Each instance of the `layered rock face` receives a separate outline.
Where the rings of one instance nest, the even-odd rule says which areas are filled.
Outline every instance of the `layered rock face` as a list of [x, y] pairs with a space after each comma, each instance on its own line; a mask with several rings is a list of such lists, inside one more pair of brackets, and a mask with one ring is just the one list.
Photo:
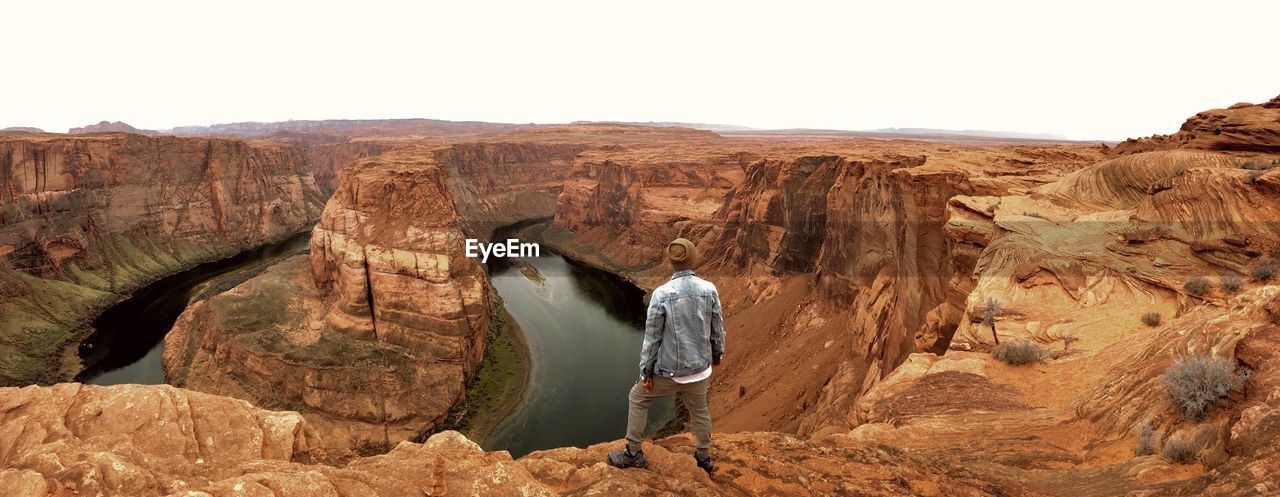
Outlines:
[[76, 371], [59, 371], [59, 352], [85, 332], [85, 323], [104, 307], [150, 281], [201, 262], [226, 256], [303, 231], [319, 217], [323, 202], [299, 148], [251, 145], [239, 141], [114, 134], [75, 138], [64, 135], [8, 136], [0, 138], [0, 296], [0, 383], [15, 384], [63, 377]]
[[549, 216], [571, 159], [581, 146], [531, 143], [471, 143], [440, 146], [422, 145], [402, 148], [357, 162], [342, 173], [342, 180], [313, 231], [311, 257], [305, 265], [300, 258], [282, 264], [224, 294], [189, 307], [165, 342], [165, 368], [171, 382], [185, 387], [297, 409], [310, 418], [333, 447], [348, 449], [399, 442], [436, 429], [454, 404], [462, 399], [465, 384], [482, 358], [491, 309], [488, 278], [477, 259], [464, 257], [465, 238], [487, 239], [493, 227], [529, 217]]
[[[947, 355], [914, 354], [887, 377], [863, 391], [846, 413], [845, 426], [858, 426], [850, 435], [862, 441], [889, 443], [926, 454], [982, 453], [1011, 467], [1047, 467], [1066, 464], [1071, 469], [1037, 478], [1028, 488], [1083, 495], [1269, 495], [1280, 491], [1280, 483], [1268, 474], [1276, 465], [1274, 417], [1275, 380], [1267, 362], [1275, 346], [1277, 287], [1262, 268], [1271, 263], [1277, 246], [1275, 169], [1266, 169], [1277, 157], [1255, 154], [1256, 145], [1207, 146], [1205, 141], [1187, 140], [1180, 148], [1127, 154], [1078, 170], [1039, 187], [998, 195], [958, 195], [948, 200], [946, 230], [956, 261], [975, 260], [972, 273], [955, 272], [949, 290], [966, 298]], [[1178, 413], [1163, 376], [1179, 357], [1224, 357], [1251, 371], [1245, 382], [1222, 399], [1213, 399], [1206, 419], [1194, 420]], [[1025, 340], [1053, 351], [1030, 367], [1012, 367], [989, 356], [997, 337], [1003, 343]], [[1160, 450], [1185, 446], [1191, 465], [1173, 464]], [[982, 319], [991, 300], [999, 304], [994, 327]], [[1266, 129], [1233, 129], [1233, 136], [1267, 136]], [[1156, 454], [1133, 452], [1144, 435]], [[1254, 122], [1275, 122], [1278, 109]], [[1267, 109], [1263, 106], [1238, 106], [1231, 111]]]

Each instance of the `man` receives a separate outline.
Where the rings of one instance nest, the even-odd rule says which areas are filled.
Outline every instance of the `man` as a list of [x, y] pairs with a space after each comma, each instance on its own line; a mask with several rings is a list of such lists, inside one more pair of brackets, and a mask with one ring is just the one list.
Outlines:
[[708, 385], [713, 366], [720, 365], [724, 347], [724, 332], [721, 306], [716, 287], [711, 283], [696, 276], [692, 270], [698, 259], [697, 248], [688, 240], [679, 237], [666, 247], [665, 255], [674, 273], [669, 281], [653, 292], [648, 309], [644, 340], [641, 351], [639, 381], [630, 390], [626, 449], [622, 451], [610, 452], [607, 459], [611, 465], [621, 468], [635, 467], [644, 468], [649, 463], [641, 447], [649, 406], [656, 399], [679, 393], [688, 412], [696, 440], [695, 460], [700, 468], [710, 474], [715, 470], [710, 456], [711, 438], [711, 419], [707, 406]]

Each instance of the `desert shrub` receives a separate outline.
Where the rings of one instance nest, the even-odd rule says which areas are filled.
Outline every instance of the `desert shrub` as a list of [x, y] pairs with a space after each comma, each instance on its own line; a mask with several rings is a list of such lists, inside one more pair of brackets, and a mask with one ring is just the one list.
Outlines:
[[987, 326], [994, 326], [996, 319], [1002, 312], [1002, 303], [993, 296], [987, 296], [984, 306], [983, 311], [982, 323]]
[[1240, 386], [1249, 377], [1249, 371], [1244, 369], [1237, 370], [1234, 362], [1229, 359], [1220, 357], [1198, 356], [1186, 358], [1178, 358], [1171, 367], [1166, 370], [1161, 380], [1170, 402], [1181, 415], [1188, 420], [1199, 421], [1205, 419], [1215, 406], [1233, 390]]
[[1036, 211], [1024, 211], [1024, 216], [1033, 217], [1043, 219], [1048, 219], [1040, 213]]
[[1184, 283], [1184, 288], [1189, 294], [1197, 296], [1203, 296], [1209, 293], [1212, 288], [1211, 282], [1206, 278], [1202, 276], [1197, 276], [1189, 279]]
[[390, 451], [393, 447], [391, 443], [387, 441], [370, 441], [366, 440], [359, 443], [352, 450], [359, 455], [365, 457], [369, 457], [384, 454]]
[[1274, 259], [1266, 258], [1259, 261], [1253, 265], [1250, 271], [1250, 275], [1253, 280], [1260, 282], [1267, 282], [1273, 279], [1280, 270], [1277, 265]]
[[1226, 274], [1220, 279], [1219, 284], [1220, 288], [1226, 293], [1231, 294], [1237, 293], [1243, 288], [1244, 284], [1242, 278], [1235, 274]]
[[1079, 336], [1073, 332], [1069, 331], [1062, 333], [1061, 338], [1064, 345], [1064, 350], [1069, 350], [1071, 344], [1079, 340]]
[[1041, 361], [1047, 354], [1045, 348], [1029, 340], [1021, 340], [1014, 342], [1007, 342], [996, 346], [992, 354], [996, 359], [1012, 365], [1023, 365], [1035, 363]]
[[1156, 450], [1156, 440], [1154, 427], [1149, 423], [1143, 422], [1135, 429], [1135, 433], [1137, 441], [1134, 450], [1135, 455], [1140, 456], [1146, 456], [1154, 454]]
[[1147, 325], [1152, 327], [1157, 326], [1161, 323], [1161, 315], [1156, 312], [1149, 312], [1144, 314], [1141, 318], [1142, 322]]
[[1259, 178], [1265, 174], [1265, 171], [1251, 171], [1248, 176], [1250, 183], [1256, 183]]
[[1254, 160], [1243, 163], [1239, 168], [1252, 171], [1265, 171], [1276, 167], [1280, 164]]
[[1170, 461], [1182, 464], [1189, 464], [1195, 461], [1198, 452], [1198, 448], [1190, 442], [1178, 440], [1172, 440], [1165, 444], [1162, 451], [1162, 456]]
[[985, 213], [986, 212], [989, 214], [993, 214], [996, 212], [998, 204], [993, 204], [988, 205], [985, 209]]
[[982, 318], [982, 324], [986, 326], [990, 327], [993, 337], [994, 343], [998, 345], [1000, 344], [996, 328], [996, 318], [1003, 311], [1002, 303], [993, 296], [989, 295], [986, 298]]

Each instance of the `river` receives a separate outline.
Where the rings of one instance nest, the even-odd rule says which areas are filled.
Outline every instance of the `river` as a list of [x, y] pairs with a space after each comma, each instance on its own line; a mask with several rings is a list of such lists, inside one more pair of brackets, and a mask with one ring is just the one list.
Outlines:
[[140, 289], [127, 299], [108, 309], [93, 322], [94, 332], [80, 344], [79, 353], [83, 368], [76, 378], [78, 382], [102, 385], [125, 384], [162, 384], [166, 382], [162, 366], [163, 340], [200, 284], [217, 277], [303, 252], [309, 248], [310, 231], [280, 241], [249, 250], [228, 258], [201, 264], [195, 267], [163, 278]]
[[[484, 444], [486, 450], [509, 450], [516, 458], [531, 451], [566, 446], [584, 446], [624, 438], [626, 425], [628, 391], [638, 378], [638, 357], [643, 336], [644, 292], [620, 277], [566, 259], [542, 245], [540, 257], [509, 258], [490, 262], [490, 279], [522, 330], [530, 353], [532, 368], [521, 406], [495, 428]], [[672, 402], [667, 398], [653, 406], [649, 418], [650, 431], [667, 421], [672, 414]], [[519, 225], [496, 232], [495, 242], [521, 231]]]

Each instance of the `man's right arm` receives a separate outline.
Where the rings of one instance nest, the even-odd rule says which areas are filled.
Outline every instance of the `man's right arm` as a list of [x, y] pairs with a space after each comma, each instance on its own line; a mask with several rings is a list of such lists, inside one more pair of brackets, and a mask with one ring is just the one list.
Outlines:
[[644, 338], [641, 352], [640, 365], [640, 376], [642, 380], [652, 378], [658, 351], [662, 341], [665, 324], [665, 311], [656, 294], [651, 297], [647, 313]]

